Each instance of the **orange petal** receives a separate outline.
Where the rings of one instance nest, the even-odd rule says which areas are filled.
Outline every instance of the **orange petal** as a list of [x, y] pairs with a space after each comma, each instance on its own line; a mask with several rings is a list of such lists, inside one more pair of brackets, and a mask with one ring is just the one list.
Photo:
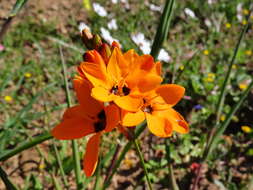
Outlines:
[[139, 80], [138, 85], [140, 92], [145, 92], [150, 91], [156, 88], [162, 81], [162, 77], [152, 74], [148, 74], [144, 77], [141, 77]]
[[136, 61], [136, 64], [140, 65], [140, 69], [150, 72], [155, 65], [153, 57], [150, 55], [144, 55], [140, 56]]
[[[135, 51], [136, 50], [132, 49], [128, 50], [126, 53], [125, 52], [123, 56], [125, 57], [123, 58], [129, 62], [129, 66], [131, 66], [131, 69], [137, 68], [136, 67], [136, 65], [134, 65], [134, 62], [139, 56]], [[133, 68], [132, 67], [133, 65]]]
[[96, 169], [97, 164], [98, 160], [99, 150], [100, 139], [101, 133], [98, 133], [96, 134], [90, 138], [87, 144], [86, 148], [86, 152], [84, 156], [83, 165], [84, 170], [87, 177], [88, 177], [92, 176]]
[[172, 108], [167, 110], [166, 109], [166, 113], [165, 118], [170, 121], [170, 122], [172, 125], [173, 130], [179, 133], [184, 134], [189, 132], [189, 126], [187, 122], [185, 120], [182, 115], [181, 115], [173, 109]]
[[106, 117], [106, 125], [105, 132], [109, 132], [115, 128], [119, 123], [120, 119], [120, 110], [116, 105], [112, 104], [112, 105], [107, 106], [104, 108]]
[[82, 62], [80, 66], [85, 75], [94, 86], [101, 86], [99, 85], [106, 86], [108, 83], [108, 78], [109, 80], [106, 70], [106, 65], [99, 53], [97, 51], [93, 50], [92, 53], [94, 57], [94, 62]]
[[99, 102], [92, 97], [91, 96], [91, 87], [88, 81], [84, 80], [76, 79], [74, 79], [73, 83], [76, 93], [78, 101], [81, 105], [83, 109], [84, 114], [93, 116], [100, 112], [103, 108], [103, 104]]
[[88, 119], [89, 121], [89, 117], [86, 113], [85, 107], [84, 109], [83, 106], [79, 105], [75, 105], [77, 106], [74, 106], [70, 108], [69, 108], [65, 111], [63, 116], [63, 120], [68, 119], [77, 118], [75, 117], [79, 118], [81, 118]]
[[129, 96], [123, 96], [121, 97], [116, 97], [118, 98], [114, 100], [115, 104], [116, 104], [121, 108], [125, 110], [135, 112], [139, 110], [143, 104], [143, 102], [141, 98], [136, 98]]
[[161, 76], [162, 73], [161, 62], [156, 62], [155, 66], [155, 70], [156, 72], [155, 73], [160, 76]]
[[92, 121], [84, 119], [85, 118], [76, 117], [74, 118], [66, 119], [64, 120], [58, 125], [54, 128], [52, 129], [51, 133], [54, 137], [58, 139], [63, 140], [77, 139], [85, 136], [89, 134], [94, 133], [94, 129]]
[[163, 97], [163, 98], [168, 104], [173, 105], [177, 104], [179, 100], [183, 97], [185, 91], [184, 87], [180, 86], [181, 85], [171, 84], [165, 84], [167, 85], [163, 85], [159, 86], [156, 90], [156, 93]]
[[110, 76], [114, 81], [118, 81], [123, 77], [128, 74], [129, 69], [128, 64], [128, 63], [124, 58], [123, 54], [121, 52], [118, 48], [114, 48], [113, 52], [109, 60], [107, 67], [107, 71]]
[[91, 92], [92, 97], [93, 97], [98, 100], [104, 102], [109, 102], [113, 100], [118, 96], [115, 95], [110, 93], [110, 91], [102, 87], [96, 87], [92, 89], [92, 94]]
[[150, 131], [155, 135], [159, 137], [168, 137], [172, 135], [172, 128], [171, 123], [162, 117], [151, 115], [153, 114], [145, 113], [146, 118], [147, 120], [147, 124]]
[[122, 125], [125, 126], [135, 126], [139, 124], [144, 121], [145, 117], [144, 112], [141, 110], [140, 110], [137, 112], [130, 112], [123, 110], [122, 111]]

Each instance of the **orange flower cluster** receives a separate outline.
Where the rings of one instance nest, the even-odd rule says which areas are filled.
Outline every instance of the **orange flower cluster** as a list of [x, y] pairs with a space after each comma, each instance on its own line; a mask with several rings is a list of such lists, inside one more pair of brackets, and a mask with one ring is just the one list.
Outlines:
[[173, 109], [173, 106], [183, 97], [185, 89], [181, 86], [174, 84], [167, 84], [161, 85], [162, 80], [161, 73], [161, 66], [160, 62], [155, 63], [151, 55], [138, 55], [134, 50], [130, 50], [125, 53], [122, 53], [117, 43], [113, 43], [112, 46], [103, 43], [98, 50], [98, 48], [88, 51], [84, 55], [84, 61], [78, 67], [78, 73], [73, 82], [79, 105], [67, 109], [63, 116], [63, 121], [52, 130], [52, 134], [55, 138], [64, 140], [73, 139], [77, 139], [92, 134], [87, 144], [86, 152], [83, 162], [83, 166], [86, 176], [91, 176], [95, 171], [98, 159], [100, 136], [104, 133], [112, 131], [116, 127], [124, 128], [136, 126], [146, 119], [149, 130], [155, 135], [159, 137], [167, 137], [171, 136], [173, 131], [184, 133], [188, 133], [188, 124], [180, 114]]

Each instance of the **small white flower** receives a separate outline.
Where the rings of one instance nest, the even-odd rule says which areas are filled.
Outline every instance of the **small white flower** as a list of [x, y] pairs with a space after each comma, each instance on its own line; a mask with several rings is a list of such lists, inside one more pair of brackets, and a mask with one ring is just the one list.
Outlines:
[[149, 40], [145, 39], [145, 38], [144, 34], [140, 33], [138, 33], [134, 35], [131, 35], [131, 38], [136, 45], [138, 45], [141, 50], [144, 54], [149, 54], [151, 50], [151, 42]]
[[101, 30], [100, 28], [102, 38], [108, 42], [110, 44], [114, 41], [118, 42], [119, 44], [119, 40], [116, 39], [111, 36], [110, 32], [106, 29], [102, 27]]
[[211, 27], [212, 25], [211, 21], [209, 19], [205, 19], [205, 21], [204, 22], [207, 27]]
[[217, 0], [208, 0], [208, 4], [214, 4], [216, 1]]
[[130, 6], [128, 0], [120, 0], [121, 3], [123, 3], [126, 9], [130, 9]]
[[81, 32], [85, 29], [91, 30], [90, 29], [90, 27], [83, 22], [81, 22], [78, 27], [80, 32]]
[[158, 56], [158, 60], [166, 62], [168, 62], [172, 59], [171, 58], [168, 53], [169, 52], [167, 52], [163, 49], [161, 49]]
[[191, 9], [187, 8], [185, 8], [184, 11], [186, 15], [194, 19], [196, 18], [195, 14]]
[[93, 3], [93, 8], [96, 13], [100, 16], [103, 17], [107, 16], [107, 12], [104, 7], [103, 8], [100, 4], [96, 3]]
[[149, 4], [149, 7], [151, 11], [156, 11], [161, 12], [162, 10], [162, 6], [157, 6], [153, 4]]
[[112, 0], [110, 1], [114, 4], [118, 3], [118, 0]]
[[115, 19], [113, 19], [107, 24], [109, 25], [107, 25], [109, 29], [113, 30], [117, 30], [118, 28], [117, 24]]

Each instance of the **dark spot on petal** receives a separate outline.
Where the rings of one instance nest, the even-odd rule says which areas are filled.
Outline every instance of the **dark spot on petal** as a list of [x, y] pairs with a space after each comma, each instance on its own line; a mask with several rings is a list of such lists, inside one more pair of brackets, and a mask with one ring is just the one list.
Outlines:
[[94, 126], [95, 132], [99, 132], [105, 129], [106, 125], [106, 118], [105, 111], [103, 110], [97, 114], [98, 121], [94, 123]]
[[130, 89], [128, 87], [124, 86], [122, 89], [123, 93], [125, 96], [129, 94], [130, 93]]

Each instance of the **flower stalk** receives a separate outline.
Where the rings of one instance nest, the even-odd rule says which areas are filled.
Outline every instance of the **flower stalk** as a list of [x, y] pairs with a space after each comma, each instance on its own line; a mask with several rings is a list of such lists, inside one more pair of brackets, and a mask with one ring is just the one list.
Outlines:
[[140, 149], [140, 147], [137, 139], [132, 140], [134, 141], [134, 144], [136, 149], [142, 165], [146, 179], [147, 179], [149, 189], [152, 190], [152, 186], [149, 178], [147, 169], [145, 163], [142, 153]]

